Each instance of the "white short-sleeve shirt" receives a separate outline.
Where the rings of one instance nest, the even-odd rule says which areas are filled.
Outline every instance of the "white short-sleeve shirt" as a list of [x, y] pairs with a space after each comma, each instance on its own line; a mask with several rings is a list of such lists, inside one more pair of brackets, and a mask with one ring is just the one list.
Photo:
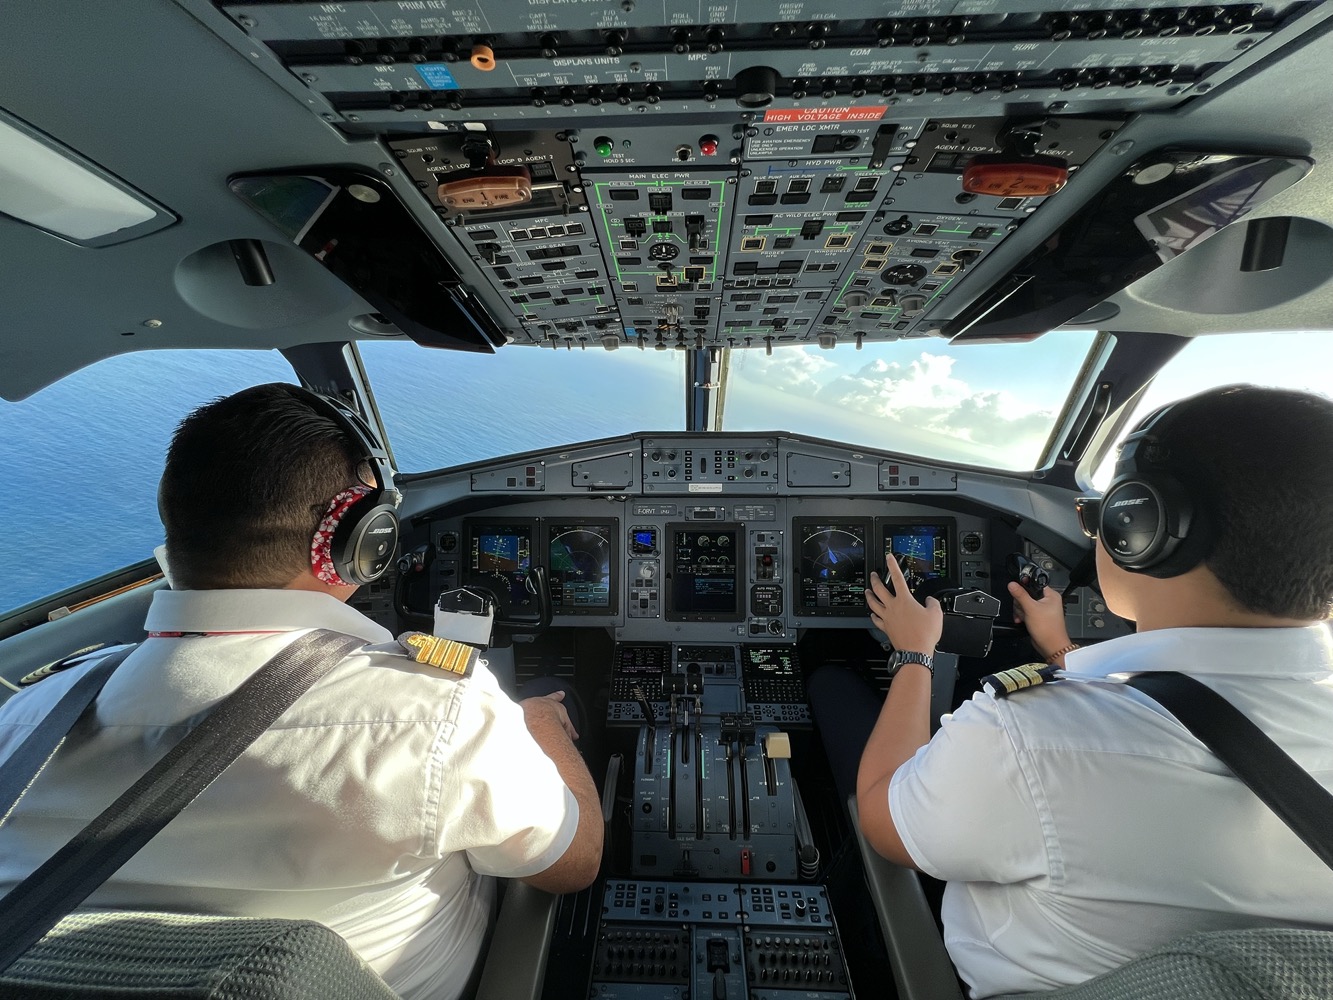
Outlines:
[[1327, 626], [1280, 629], [1168, 629], [1132, 635], [1070, 653], [1065, 680], [998, 699], [981, 693], [944, 720], [936, 736], [894, 775], [889, 789], [890, 814], [909, 854], [922, 870], [948, 882], [942, 909], [946, 946], [973, 997], [1043, 990], [1078, 983], [1190, 931], [1292, 923], [1333, 928], [1333, 872], [1167, 711], [1123, 681], [1130, 672], [1177, 670], [1195, 677], [1229, 700], [1327, 788], [1333, 788], [1333, 648]]
[[[309, 591], [162, 591], [155, 595], [146, 626], [151, 633], [225, 633], [148, 639], [114, 673], [96, 702], [96, 730], [77, 730], [0, 828], [0, 892], [16, 884], [152, 766], [182, 736], [182, 723], [216, 704], [289, 642], [313, 627], [357, 635], [369, 644], [323, 677], [240, 758], [89, 900], [88, 905], [314, 919], [334, 928], [403, 997], [453, 998], [462, 991], [483, 942], [493, 902], [493, 876], [526, 877], [557, 861], [573, 840], [579, 814], [576, 801], [525, 727], [521, 709], [504, 694], [483, 664], [463, 681], [411, 660], [385, 630], [330, 596]], [[0, 720], [0, 763], [82, 671], [75, 666], [10, 699]]]

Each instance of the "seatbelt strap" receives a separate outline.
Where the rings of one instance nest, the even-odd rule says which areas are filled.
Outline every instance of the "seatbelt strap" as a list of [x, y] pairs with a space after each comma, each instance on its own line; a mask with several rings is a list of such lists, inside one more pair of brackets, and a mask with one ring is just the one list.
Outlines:
[[1329, 867], [1333, 869], [1333, 795], [1317, 782], [1258, 727], [1227, 700], [1196, 679], [1177, 672], [1136, 673], [1126, 682], [1162, 705], [1283, 820]]
[[138, 646], [132, 645], [104, 656], [80, 674], [67, 690], [10, 756], [0, 763], [0, 827], [8, 819], [18, 802], [50, 760], [71, 729], [104, 686], [111, 674]]
[[361, 639], [326, 630], [315, 630], [292, 642], [245, 681], [131, 787], [46, 862], [0, 900], [0, 973], [8, 969], [26, 950], [98, 888], [186, 806], [198, 796], [318, 679], [365, 642]]

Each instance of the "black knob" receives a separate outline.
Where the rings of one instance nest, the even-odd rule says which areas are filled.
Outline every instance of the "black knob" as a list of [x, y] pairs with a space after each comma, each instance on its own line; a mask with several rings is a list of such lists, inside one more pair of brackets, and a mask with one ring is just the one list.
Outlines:
[[750, 109], [763, 107], [772, 102], [779, 86], [779, 75], [774, 68], [762, 66], [754, 66], [741, 71], [735, 78], [736, 88], [736, 102], [740, 107]]

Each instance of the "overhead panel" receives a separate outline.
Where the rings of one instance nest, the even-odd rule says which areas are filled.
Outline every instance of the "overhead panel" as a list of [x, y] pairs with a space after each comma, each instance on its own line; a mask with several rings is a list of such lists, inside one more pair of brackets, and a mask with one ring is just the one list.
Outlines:
[[373, 2], [218, 5], [254, 38], [267, 43], [300, 79], [360, 126], [433, 119], [441, 108], [499, 120], [548, 120], [555, 108], [579, 106], [592, 117], [613, 117], [621, 106], [644, 103], [650, 116], [705, 110], [709, 99], [745, 102], [771, 73], [776, 94], [798, 100], [855, 100], [870, 105], [885, 98], [922, 107], [918, 113], [996, 114], [1013, 102], [1117, 105], [1137, 109], [1167, 106], [1181, 92], [1236, 56], [1238, 35], [1247, 47], [1259, 43], [1298, 3], [1082, 3], [943, 2], [902, 3], [844, 0], [836, 5], [806, 0], [770, 4], [712, 3], [700, 6], [596, 1], [546, 6], [520, 2], [443, 4], [377, 0]]
[[570, 348], [825, 347], [940, 335], [962, 311], [1022, 282], [1010, 269], [1022, 255], [995, 253], [1011, 238], [1055, 200], [1080, 201], [1078, 173], [1098, 152], [1118, 156], [1117, 135], [1135, 113], [1169, 108], [1211, 91], [1322, 14], [1309, 2], [1132, 3], [1121, 0], [872, 0], [678, 3], [637, 0], [449, 0], [350, 0], [333, 3], [175, 1], [197, 14], [297, 101], [354, 141], [381, 142], [415, 183], [404, 194], [446, 253], [486, 280], [506, 311], [491, 317], [511, 344]]

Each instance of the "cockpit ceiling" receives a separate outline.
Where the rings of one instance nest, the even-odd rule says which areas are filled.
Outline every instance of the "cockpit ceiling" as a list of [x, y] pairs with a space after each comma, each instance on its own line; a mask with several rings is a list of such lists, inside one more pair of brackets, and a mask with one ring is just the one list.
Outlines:
[[[1317, 2], [1138, 3], [1018, 0], [911, 3], [841, 2], [728, 3], [375, 0], [336, 3], [180, 1], [113, 20], [91, 7], [75, 15], [35, 3], [0, 43], [9, 65], [39, 69], [37, 20], [55, 18], [68, 28], [70, 83], [20, 74], [5, 107], [180, 214], [179, 227], [74, 260], [1, 219], [6, 268], [48, 281], [47, 271], [80, 276], [92, 294], [59, 317], [35, 297], [13, 292], [18, 334], [0, 352], [15, 361], [0, 390], [15, 397], [99, 357], [152, 346], [288, 346], [320, 340], [404, 334], [421, 343], [483, 351], [506, 345], [619, 348], [837, 346], [915, 338], [1002, 339], [1039, 335], [1101, 303], [1100, 316], [1133, 316], [1135, 330], [1198, 334], [1201, 324], [1180, 314], [1179, 256], [1233, 221], [1279, 213], [1306, 217], [1288, 231], [1294, 246], [1325, 246], [1333, 216], [1319, 167], [1322, 103], [1294, 66], [1319, 66], [1332, 11]], [[1304, 273], [1286, 294], [1281, 270], [1241, 279], [1228, 311], [1258, 302], [1271, 314], [1333, 316], [1319, 277]], [[1104, 195], [1157, 182], [1195, 224], [1169, 246], [1135, 221], [1164, 202]], [[314, 178], [335, 194], [292, 224], [293, 205], [271, 200], [294, 177]], [[268, 257], [277, 283], [259, 290], [231, 265], [232, 240]], [[1206, 164], [1217, 196], [1197, 197], [1187, 179]], [[1213, 328], [1259, 328], [1217, 308]], [[102, 76], [87, 67], [95, 50], [107, 61]], [[152, 109], [132, 128], [124, 108]], [[191, 330], [189, 343], [168, 340], [165, 331]], [[52, 335], [71, 349], [52, 356]], [[117, 315], [96, 321], [95, 304]]]
[[[904, 4], [886, 18], [883, 3], [840, 4], [836, 21], [807, 1], [766, 8], [768, 18], [746, 18], [739, 3], [710, 6], [706, 25], [668, 5], [580, 3], [558, 11], [523, 3], [439, 5], [379, 2], [336, 4], [216, 4], [245, 35], [232, 41], [264, 45], [312, 112], [354, 134], [380, 134], [435, 215], [446, 257], [472, 260], [503, 311], [491, 315], [509, 342], [557, 347], [821, 345], [971, 333], [1013, 293], [1009, 288], [960, 321], [953, 293], [1098, 151], [1112, 145], [1131, 112], [1170, 108], [1213, 87], [1311, 5], [1157, 5], [1150, 9], [1055, 11], [1040, 3], [987, 4]], [[1083, 295], [1064, 294], [1053, 310], [1030, 311], [1033, 323], [1059, 325], [1117, 290], [1100, 274]], [[1005, 325], [1006, 335], [1042, 333], [1022, 311]], [[1139, 181], [1164, 164], [1127, 157], [1124, 165]]]

